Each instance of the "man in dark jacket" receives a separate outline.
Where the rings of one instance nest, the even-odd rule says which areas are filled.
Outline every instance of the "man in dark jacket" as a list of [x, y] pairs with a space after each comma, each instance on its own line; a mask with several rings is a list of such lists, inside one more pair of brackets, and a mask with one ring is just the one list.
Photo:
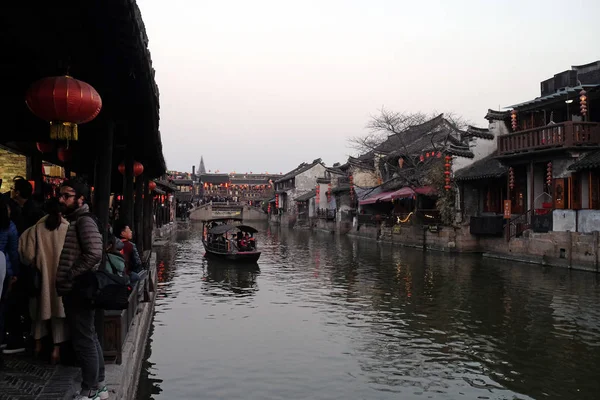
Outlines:
[[[78, 285], [78, 278], [97, 270], [102, 260], [102, 252], [103, 246], [102, 237], [95, 219], [91, 216], [87, 202], [89, 195], [89, 186], [82, 180], [76, 178], [63, 182], [60, 191], [60, 202], [63, 209], [63, 213], [70, 223], [60, 258], [56, 279], [56, 288], [59, 295], [63, 296], [63, 300], [66, 317], [70, 328], [74, 349], [82, 370], [82, 379], [81, 390], [76, 399], [84, 400], [93, 399], [108, 399], [108, 392], [104, 384], [104, 366], [103, 353], [95, 329], [95, 309], [76, 294], [73, 288]], [[84, 281], [80, 279], [79, 284]]]

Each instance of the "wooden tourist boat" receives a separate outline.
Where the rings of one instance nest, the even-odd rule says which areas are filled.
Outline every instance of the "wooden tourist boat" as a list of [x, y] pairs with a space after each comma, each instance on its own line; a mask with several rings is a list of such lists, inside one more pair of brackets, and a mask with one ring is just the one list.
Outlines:
[[261, 254], [257, 249], [256, 240], [254, 236], [258, 231], [253, 227], [242, 224], [242, 218], [226, 217], [228, 218], [217, 218], [203, 221], [203, 235], [202, 239], [204, 247], [206, 251], [205, 255], [237, 262], [257, 262]]

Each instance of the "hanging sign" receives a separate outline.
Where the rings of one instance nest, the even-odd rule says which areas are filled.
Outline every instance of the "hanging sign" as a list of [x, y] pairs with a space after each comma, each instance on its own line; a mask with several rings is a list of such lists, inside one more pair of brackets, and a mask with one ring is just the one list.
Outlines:
[[511, 200], [504, 200], [503, 212], [504, 214], [504, 219], [510, 219], [511, 217]]

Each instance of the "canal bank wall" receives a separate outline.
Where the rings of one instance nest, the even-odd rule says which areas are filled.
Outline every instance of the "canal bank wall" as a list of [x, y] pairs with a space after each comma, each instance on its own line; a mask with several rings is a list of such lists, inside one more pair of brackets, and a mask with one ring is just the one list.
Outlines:
[[594, 272], [600, 272], [600, 232], [585, 233], [573, 232], [558, 232], [536, 233], [527, 230], [521, 237], [514, 237], [507, 241], [505, 237], [472, 236], [468, 225], [455, 226], [397, 225], [389, 227], [384, 224], [362, 224], [343, 223], [318, 219], [311, 219], [308, 224], [296, 224], [296, 219], [285, 215], [271, 215], [270, 223], [281, 226], [330, 232], [389, 243], [395, 245], [435, 251], [458, 253], [479, 253], [485, 257], [502, 259], [542, 265]]
[[155, 252], [150, 257], [147, 283], [148, 287], [146, 292], [144, 301], [140, 303], [130, 324], [126, 339], [122, 345], [121, 352], [120, 363], [106, 363], [105, 367], [106, 371], [106, 377], [105, 382], [111, 393], [111, 398], [115, 399], [132, 400], [136, 398], [137, 390], [149, 333], [154, 312], [157, 290], [157, 258]]

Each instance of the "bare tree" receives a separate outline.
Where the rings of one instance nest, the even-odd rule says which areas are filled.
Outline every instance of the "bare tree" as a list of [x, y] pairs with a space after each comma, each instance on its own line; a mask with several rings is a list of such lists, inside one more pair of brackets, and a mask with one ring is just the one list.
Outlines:
[[[420, 125], [441, 114], [436, 112], [429, 114], [421, 112], [412, 113], [408, 112], [396, 112], [382, 107], [377, 115], [372, 115], [366, 126], [368, 132], [363, 136], [359, 136], [349, 139], [349, 146], [361, 154], [376, 153], [379, 146], [391, 137], [395, 137], [394, 149], [399, 157], [382, 157], [379, 166], [381, 176], [386, 175], [398, 183], [411, 187], [418, 187], [428, 184], [428, 176], [426, 172], [434, 164], [437, 157], [437, 152], [444, 150], [449, 143], [436, 141], [435, 135], [431, 135], [428, 150], [436, 153], [436, 157], [431, 157], [421, 160], [418, 154], [411, 154], [415, 151], [409, 151], [409, 147], [415, 139], [414, 137], [406, 137], [406, 133], [411, 126]], [[461, 131], [467, 129], [468, 121], [454, 113], [444, 113], [444, 119], [456, 129]], [[402, 166], [398, 165], [399, 158], [402, 158]], [[419, 152], [426, 150], [419, 148]]]
[[399, 135], [411, 126], [420, 124], [428, 120], [428, 116], [420, 112], [416, 113], [400, 112], [391, 111], [383, 107], [379, 111], [379, 115], [371, 115], [370, 119], [366, 126], [368, 133], [362, 136], [357, 136], [349, 139], [349, 146], [355, 150], [360, 154], [365, 154], [376, 149], [380, 145], [387, 140], [390, 135]]

